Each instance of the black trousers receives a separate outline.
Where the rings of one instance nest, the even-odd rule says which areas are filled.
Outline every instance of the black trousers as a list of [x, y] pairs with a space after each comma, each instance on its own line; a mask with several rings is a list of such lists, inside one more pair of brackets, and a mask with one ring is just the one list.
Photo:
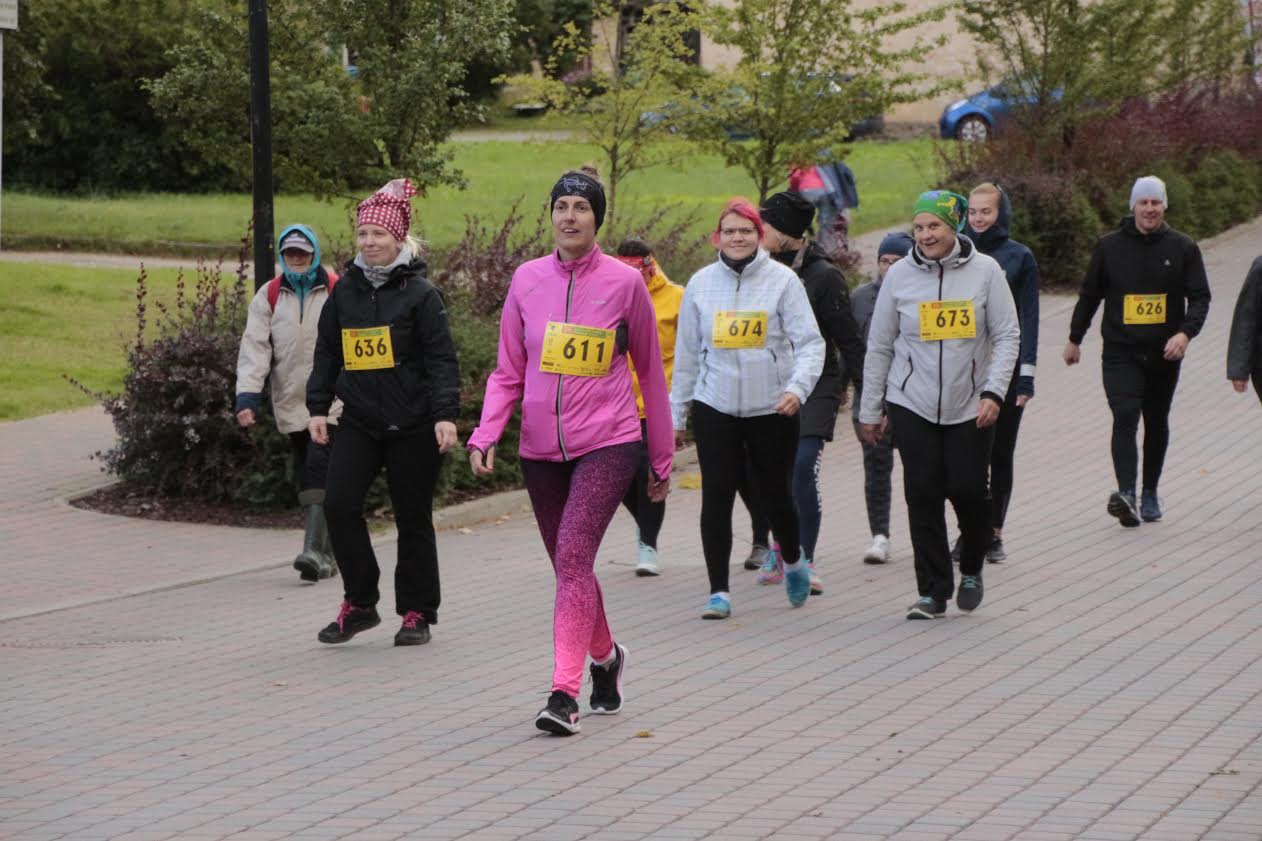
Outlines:
[[395, 582], [396, 613], [403, 615], [410, 611], [420, 612], [428, 623], [436, 623], [440, 594], [436, 541], [432, 518], [433, 495], [441, 461], [436, 441], [430, 430], [402, 436], [377, 436], [344, 420], [339, 426], [329, 467], [325, 512], [331, 541], [343, 579], [346, 600], [359, 607], [375, 606], [379, 600], [380, 570], [372, 547], [364, 515], [366, 493], [384, 465], [398, 536]]
[[1153, 492], [1157, 490], [1170, 437], [1168, 418], [1181, 367], [1181, 360], [1169, 361], [1163, 358], [1163, 346], [1133, 346], [1105, 344], [1102, 356], [1102, 378], [1109, 406], [1113, 414], [1111, 450], [1119, 491], [1135, 492], [1138, 469], [1137, 432], [1141, 416], [1144, 424], [1142, 489]]
[[325, 489], [330, 458], [332, 450], [332, 442], [336, 429], [336, 425], [329, 425], [330, 443], [323, 445], [317, 444], [311, 438], [309, 432], [305, 430], [288, 433], [294, 465], [294, 478], [300, 491], [321, 490]]
[[987, 497], [987, 476], [994, 428], [978, 429], [974, 420], [952, 425], [934, 424], [902, 406], [888, 404], [887, 410], [891, 420], [894, 440], [903, 465], [904, 487], [919, 595], [948, 601], [953, 595], [953, 572], [948, 543], [944, 502], [951, 501], [959, 519], [962, 539], [960, 574], [979, 574], [992, 535]]
[[990, 467], [990, 524], [994, 530], [1003, 528], [1014, 485], [1015, 448], [1024, 408], [1016, 405], [1015, 387], [1010, 387], [995, 425]]
[[651, 466], [648, 451], [646, 422], [641, 419], [641, 429], [642, 433], [639, 460], [633, 480], [622, 502], [634, 518], [639, 530], [639, 540], [648, 546], [656, 549], [657, 541], [664, 519], [666, 507], [665, 500], [656, 503], [649, 499], [648, 492], [651, 474]]
[[750, 471], [750, 485], [756, 504], [770, 522], [772, 531], [787, 561], [796, 562], [799, 556], [799, 525], [792, 494], [791, 477], [799, 436], [799, 419], [776, 414], [744, 418], [727, 415], [701, 402], [693, 401], [692, 418], [702, 479], [701, 537], [712, 593], [729, 591], [729, 567], [732, 542], [732, 512], [738, 484], [745, 467]]

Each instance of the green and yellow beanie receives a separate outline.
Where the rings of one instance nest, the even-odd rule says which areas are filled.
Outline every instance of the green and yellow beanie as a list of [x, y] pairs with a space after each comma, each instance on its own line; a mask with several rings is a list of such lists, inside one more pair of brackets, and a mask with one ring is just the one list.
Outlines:
[[931, 213], [944, 221], [958, 232], [962, 230], [967, 217], [967, 199], [963, 196], [947, 190], [933, 190], [922, 193], [915, 202], [913, 213], [913, 217], [921, 213]]

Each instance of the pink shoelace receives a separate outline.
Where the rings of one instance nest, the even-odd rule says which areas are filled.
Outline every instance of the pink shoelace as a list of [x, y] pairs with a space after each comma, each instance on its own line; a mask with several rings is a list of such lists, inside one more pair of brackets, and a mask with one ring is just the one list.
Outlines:
[[404, 615], [402, 623], [402, 628], [415, 629], [419, 623], [423, 622], [424, 618], [422, 614], [414, 611], [409, 611]]
[[335, 621], [338, 625], [340, 630], [344, 630], [344, 625], [345, 621], [354, 608], [349, 601], [343, 601], [342, 603]]

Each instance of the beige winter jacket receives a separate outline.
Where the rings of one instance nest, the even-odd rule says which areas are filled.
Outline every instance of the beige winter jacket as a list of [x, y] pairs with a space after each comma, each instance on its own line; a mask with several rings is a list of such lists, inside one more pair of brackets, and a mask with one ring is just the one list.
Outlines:
[[[298, 296], [282, 281], [274, 312], [269, 301], [266, 284], [258, 290], [249, 307], [246, 327], [240, 345], [237, 368], [237, 410], [256, 405], [270, 372], [272, 406], [278, 429], [285, 434], [307, 430], [309, 416], [306, 406], [306, 386], [312, 367], [320, 313], [328, 296], [327, 285], [318, 285], [308, 293], [300, 308]], [[342, 403], [335, 399], [329, 413], [329, 422], [336, 422], [342, 411]]]

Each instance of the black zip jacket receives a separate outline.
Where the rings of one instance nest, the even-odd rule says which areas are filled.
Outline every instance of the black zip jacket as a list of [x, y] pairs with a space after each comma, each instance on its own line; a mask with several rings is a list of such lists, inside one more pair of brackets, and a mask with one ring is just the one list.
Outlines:
[[1262, 257], [1258, 257], [1252, 264], [1239, 295], [1234, 312], [1228, 341], [1227, 364], [1227, 379], [1232, 380], [1246, 380], [1256, 371], [1262, 371]]
[[810, 397], [836, 397], [844, 390], [847, 378], [861, 383], [865, 344], [851, 307], [846, 279], [819, 244], [811, 240], [802, 250], [776, 255], [779, 260], [789, 265], [801, 278], [826, 347], [821, 375]]
[[[374, 289], [360, 268], [350, 263], [321, 312], [312, 372], [307, 385], [307, 408], [313, 416], [326, 416], [335, 395], [344, 402], [343, 420], [375, 433], [415, 433], [438, 421], [456, 421], [459, 405], [459, 369], [444, 301], [439, 291], [426, 278], [426, 264], [418, 258], [408, 265], [395, 268], [381, 288]], [[342, 330], [389, 325], [395, 363], [392, 368], [350, 371], [344, 368]]]
[[[1200, 249], [1190, 237], [1165, 225], [1150, 234], [1140, 233], [1132, 217], [1125, 217], [1118, 230], [1101, 237], [1093, 254], [1072, 316], [1069, 340], [1080, 345], [1101, 301], [1106, 305], [1101, 326], [1105, 344], [1138, 345], [1163, 345], [1174, 333], [1183, 332], [1191, 339], [1198, 335], [1207, 317], [1211, 297]], [[1161, 294], [1167, 294], [1165, 322], [1153, 324], [1125, 324], [1123, 316], [1124, 298], [1126, 294]]]

